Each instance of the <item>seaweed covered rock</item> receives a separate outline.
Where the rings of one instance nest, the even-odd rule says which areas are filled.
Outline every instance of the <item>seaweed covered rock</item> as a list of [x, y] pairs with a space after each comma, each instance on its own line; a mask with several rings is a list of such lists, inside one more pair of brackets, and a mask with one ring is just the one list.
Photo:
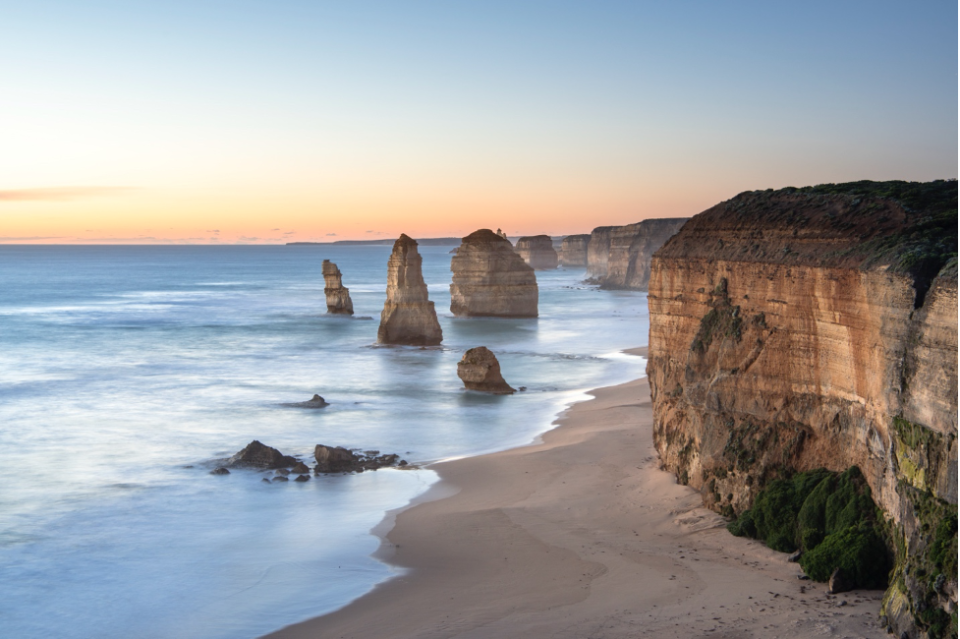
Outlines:
[[469, 349], [458, 364], [457, 373], [467, 389], [497, 394], [511, 394], [516, 391], [506, 383], [502, 376], [499, 363], [495, 356], [488, 348], [482, 346]]
[[267, 446], [258, 441], [254, 440], [243, 449], [229, 458], [223, 466], [229, 467], [247, 467], [269, 469], [273, 469], [293, 466], [298, 461], [292, 457], [284, 455], [277, 449]]

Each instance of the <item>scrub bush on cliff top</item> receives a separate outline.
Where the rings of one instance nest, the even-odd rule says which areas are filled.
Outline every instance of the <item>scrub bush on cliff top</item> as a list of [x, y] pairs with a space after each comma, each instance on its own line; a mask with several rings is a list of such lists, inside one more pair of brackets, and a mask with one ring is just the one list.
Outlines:
[[760, 539], [773, 549], [784, 552], [802, 549], [800, 564], [812, 579], [826, 581], [835, 568], [839, 568], [859, 587], [879, 588], [886, 584], [892, 561], [877, 517], [877, 510], [865, 480], [857, 467], [852, 467], [840, 475], [823, 469], [794, 474], [791, 478], [773, 480], [758, 494], [753, 507], [727, 526], [732, 534]]

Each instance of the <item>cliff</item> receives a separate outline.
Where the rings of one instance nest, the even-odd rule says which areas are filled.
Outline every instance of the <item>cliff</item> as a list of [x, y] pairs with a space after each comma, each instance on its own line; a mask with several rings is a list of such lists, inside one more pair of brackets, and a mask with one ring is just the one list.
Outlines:
[[333, 314], [353, 314], [353, 306], [352, 301], [349, 295], [349, 289], [343, 286], [342, 281], [342, 275], [336, 264], [327, 260], [323, 260], [322, 267], [322, 272], [325, 282], [325, 295], [327, 308], [327, 312]]
[[927, 183], [857, 183], [741, 194], [694, 217], [653, 256], [649, 286], [650, 330], [648, 366], [655, 420], [655, 442], [665, 467], [702, 493], [705, 505], [731, 517], [750, 508], [759, 491], [776, 477], [821, 468], [839, 472], [858, 466], [873, 498], [891, 521], [888, 540], [896, 557], [883, 609], [887, 624], [897, 632], [937, 634], [956, 606], [957, 408], [957, 182]]
[[558, 265], [558, 256], [556, 251], [553, 246], [553, 242], [549, 235], [539, 235], [537, 236], [527, 236], [519, 238], [516, 245], [516, 251], [523, 259], [528, 264], [536, 270], [549, 270], [556, 269]]
[[514, 250], [509, 240], [487, 229], [481, 229], [463, 238], [461, 246], [451, 260], [452, 282], [450, 286], [451, 298], [451, 311], [454, 315], [463, 316], [538, 317], [538, 289], [534, 270]]
[[646, 220], [636, 223], [622, 226], [598, 227], [590, 235], [587, 254], [587, 277], [589, 281], [600, 284], [601, 288], [612, 289], [646, 290], [649, 281], [650, 261], [654, 253], [671, 237], [676, 234], [689, 218], [667, 218]]
[[416, 241], [403, 234], [395, 242], [392, 253], [388, 261], [388, 274], [387, 297], [381, 316], [381, 321], [378, 333], [378, 342], [386, 344], [421, 345], [438, 345], [442, 340], [442, 332], [438, 321], [433, 302], [429, 301], [427, 288], [422, 275], [422, 258], [419, 254]]
[[587, 249], [590, 238], [590, 234], [584, 234], [580, 235], [573, 235], [563, 238], [559, 255], [559, 262], [562, 266], [577, 267], [585, 267], [587, 264]]

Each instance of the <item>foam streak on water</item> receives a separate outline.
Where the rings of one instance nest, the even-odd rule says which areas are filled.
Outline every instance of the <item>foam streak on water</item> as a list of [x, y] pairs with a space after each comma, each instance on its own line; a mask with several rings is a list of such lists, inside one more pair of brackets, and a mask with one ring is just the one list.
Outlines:
[[[372, 347], [385, 295], [387, 247], [38, 247], [0, 246], [0, 615], [4, 636], [82, 638], [107, 636], [249, 638], [343, 605], [392, 575], [391, 568], [371, 558], [380, 541], [369, 532], [385, 515], [427, 489], [435, 480], [434, 472], [391, 470], [316, 478], [304, 484], [264, 484], [260, 473], [239, 471], [223, 478], [207, 474], [211, 463], [258, 439], [287, 453], [309, 457], [316, 443], [400, 453], [413, 463], [474, 454], [525, 444], [549, 427], [557, 412], [589, 389], [642, 375], [643, 359], [617, 355], [620, 350], [646, 343], [648, 327], [644, 294], [602, 291], [580, 284], [583, 271], [539, 273], [541, 318], [533, 320], [455, 319], [449, 314], [450, 247], [422, 247], [424, 273], [445, 334], [442, 349]], [[507, 382], [530, 390], [507, 398], [464, 392], [455, 365], [466, 348], [486, 345], [497, 354]], [[355, 318], [325, 316], [321, 262], [325, 257], [338, 263], [357, 309]], [[307, 400], [316, 392], [332, 403], [324, 410], [287, 409], [279, 404]]]

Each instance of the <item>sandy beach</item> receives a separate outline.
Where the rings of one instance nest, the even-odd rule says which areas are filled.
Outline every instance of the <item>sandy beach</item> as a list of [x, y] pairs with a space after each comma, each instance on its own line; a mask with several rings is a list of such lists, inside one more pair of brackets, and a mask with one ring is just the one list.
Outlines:
[[434, 464], [443, 481], [419, 502], [384, 521], [386, 533], [379, 557], [408, 571], [344, 608], [267, 635], [273, 639], [403, 637], [434, 638], [526, 637], [576, 638], [633, 637], [886, 637], [877, 620], [882, 591], [857, 591], [835, 596], [826, 595], [826, 585], [798, 579], [799, 567], [758, 542], [730, 536], [721, 517], [701, 507], [700, 495], [660, 470], [651, 435], [652, 418], [647, 379], [592, 391], [593, 399], [571, 406], [539, 443], [488, 455]]

